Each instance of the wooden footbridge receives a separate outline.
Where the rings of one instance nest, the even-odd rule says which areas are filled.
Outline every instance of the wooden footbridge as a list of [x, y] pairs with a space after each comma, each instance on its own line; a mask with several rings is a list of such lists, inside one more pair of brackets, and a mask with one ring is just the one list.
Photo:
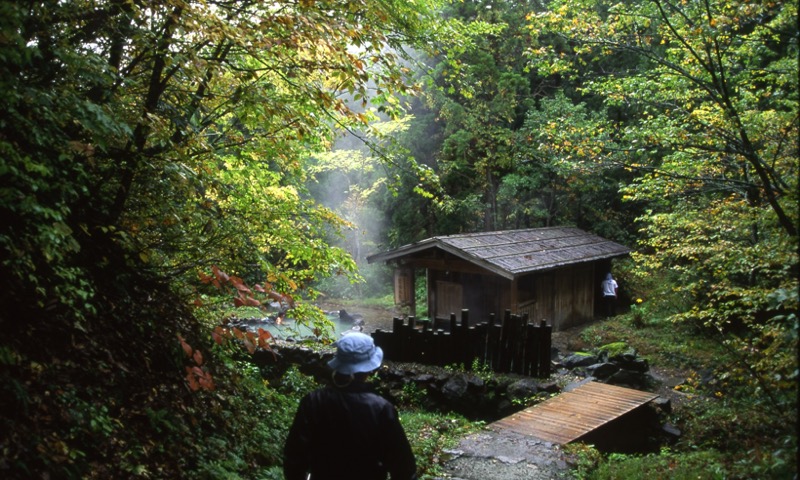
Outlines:
[[488, 428], [496, 430], [508, 430], [557, 444], [565, 444], [574, 441], [657, 398], [658, 394], [595, 382], [589, 382], [570, 391], [566, 391], [548, 400], [490, 424]]

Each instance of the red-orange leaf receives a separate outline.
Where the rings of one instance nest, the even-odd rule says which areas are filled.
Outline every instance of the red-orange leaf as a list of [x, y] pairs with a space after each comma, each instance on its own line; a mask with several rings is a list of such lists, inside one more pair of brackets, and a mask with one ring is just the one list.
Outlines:
[[250, 293], [251, 291], [240, 277], [235, 276], [231, 276], [230, 279], [231, 284], [239, 291], [242, 292]]
[[224, 338], [223, 339], [224, 330], [219, 326], [218, 326], [212, 331], [211, 336], [212, 334], [212, 339], [219, 345], [223, 344]]
[[187, 373], [186, 378], [189, 388], [193, 391], [197, 391], [200, 387], [200, 386], [197, 381], [195, 376], [190, 367], [187, 367]]
[[178, 338], [185, 353], [187, 357], [191, 357], [192, 355], [193, 350], [192, 348], [185, 340], [180, 334], [178, 334]]
[[246, 300], [246, 304], [249, 306], [254, 306], [256, 307], [261, 305], [261, 302], [258, 300], [252, 297], [248, 296], [245, 300]]
[[198, 377], [198, 381], [201, 387], [209, 391], [213, 391], [215, 388], [212, 375], [206, 372], [205, 371], [203, 376]]
[[215, 277], [220, 281], [225, 282], [229, 281], [229, 277], [226, 273], [222, 271], [216, 266], [212, 266], [212, 271]]
[[273, 337], [271, 333], [268, 331], [262, 328], [258, 328], [258, 334], [259, 338], [263, 338], [263, 339], [267, 340]]
[[261, 348], [268, 349], [270, 349], [268, 341], [273, 336], [267, 331], [259, 328], [258, 344]]
[[247, 338], [244, 338], [243, 341], [244, 344], [249, 353], [252, 354], [255, 352], [256, 347], [253, 343], [252, 341]]

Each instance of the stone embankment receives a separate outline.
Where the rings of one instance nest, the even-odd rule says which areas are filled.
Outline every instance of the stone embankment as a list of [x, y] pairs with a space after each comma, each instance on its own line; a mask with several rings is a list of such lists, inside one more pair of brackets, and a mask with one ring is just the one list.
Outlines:
[[[552, 357], [554, 374], [546, 380], [510, 374], [494, 375], [488, 372], [478, 372], [408, 363], [386, 362], [377, 373], [375, 383], [379, 392], [397, 404], [412, 402], [431, 411], [456, 412], [470, 419], [489, 422], [505, 417], [538, 400], [542, 400], [559, 393], [572, 384], [592, 380], [641, 390], [654, 391], [658, 383], [650, 374], [648, 363], [623, 344], [612, 344], [591, 353], [561, 353], [553, 348]], [[252, 358], [256, 364], [278, 377], [291, 365], [297, 366], [301, 372], [314, 377], [321, 383], [328, 382], [330, 373], [326, 364], [334, 354], [331, 347], [315, 347], [287, 342], [275, 344], [272, 351], [257, 351]], [[659, 410], [669, 411], [669, 404], [657, 403]]]

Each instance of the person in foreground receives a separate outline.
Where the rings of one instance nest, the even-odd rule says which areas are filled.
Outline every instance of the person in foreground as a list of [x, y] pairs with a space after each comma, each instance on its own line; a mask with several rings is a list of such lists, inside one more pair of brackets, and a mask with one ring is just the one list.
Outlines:
[[332, 370], [332, 385], [312, 391], [302, 399], [290, 429], [284, 449], [284, 473], [286, 480], [338, 480], [342, 479], [363, 480], [385, 480], [389, 474], [392, 480], [413, 480], [417, 479], [415, 458], [395, 408], [390, 402], [374, 392], [366, 381], [370, 373], [379, 367], [383, 358], [383, 351], [375, 345], [370, 335], [354, 332], [344, 336], [336, 342], [337, 352], [328, 364]]

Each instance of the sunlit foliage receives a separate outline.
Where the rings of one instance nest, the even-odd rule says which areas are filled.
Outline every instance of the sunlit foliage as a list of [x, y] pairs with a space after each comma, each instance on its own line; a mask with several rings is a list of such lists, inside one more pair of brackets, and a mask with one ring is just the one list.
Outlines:
[[705, 331], [715, 332], [740, 361], [727, 367], [726, 376], [751, 387], [777, 413], [795, 412], [786, 403], [795, 401], [797, 328], [798, 136], [797, 6], [793, 3], [709, 0], [622, 2], [570, 0], [552, 3], [548, 12], [528, 16], [537, 40], [529, 52], [533, 67], [543, 75], [560, 75], [579, 85], [586, 96], [601, 98], [608, 111], [618, 113], [588, 129], [582, 139], [565, 145], [563, 133], [552, 144], [561, 151], [561, 160], [577, 169], [600, 165], [617, 165], [637, 176], [620, 190], [625, 199], [646, 205], [647, 211], [639, 219], [642, 237], [636, 258], [642, 278], [662, 277], [660, 291], [650, 293], [657, 301], [681, 304], [673, 320], [692, 322]]
[[1, 233], [9, 296], [30, 288], [40, 306], [55, 297], [78, 313], [91, 306], [92, 288], [74, 257], [104, 239], [124, 244], [131, 262], [186, 281], [212, 263], [239, 275], [286, 277], [281, 287], [287, 294], [302, 290], [314, 276], [353, 273], [355, 266], [345, 252], [320, 242], [326, 233], [343, 225], [336, 215], [311, 201], [305, 191], [305, 163], [310, 153], [326, 150], [341, 127], [366, 127], [373, 116], [365, 109], [354, 110], [344, 101], [343, 94], [392, 117], [401, 111], [392, 94], [408, 94], [411, 89], [399, 60], [403, 47], [425, 38], [421, 23], [430, 13], [425, 2], [239, 2], [44, 2], [29, 5], [4, 3], [3, 97], [3, 215], [7, 220]]

